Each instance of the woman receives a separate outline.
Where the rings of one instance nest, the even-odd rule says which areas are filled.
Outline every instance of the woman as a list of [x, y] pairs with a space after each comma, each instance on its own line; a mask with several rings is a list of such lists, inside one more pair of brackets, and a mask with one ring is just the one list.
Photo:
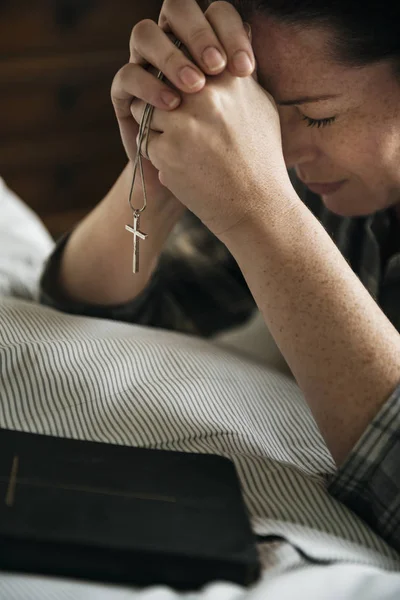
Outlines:
[[[150, 201], [140, 225], [149, 238], [141, 244], [141, 272], [130, 278], [131, 238], [121, 232], [131, 216], [126, 204], [132, 172], [130, 164], [101, 205], [60, 244], [43, 278], [43, 301], [72, 312], [107, 316], [167, 327], [178, 314], [182, 288], [176, 289], [176, 262], [166, 253], [158, 260], [169, 234], [187, 206], [213, 235], [209, 238], [235, 284], [222, 290], [230, 299], [240, 280], [235, 264], [239, 267], [267, 325], [294, 374], [337, 465], [343, 465], [348, 487], [337, 495], [400, 548], [400, 519], [396, 498], [400, 486], [395, 448], [399, 422], [400, 340], [399, 205], [400, 201], [399, 6], [368, 3], [360, 14], [357, 2], [308, 2], [305, 9], [295, 1], [238, 2], [238, 8], [251, 27], [258, 82], [250, 74], [255, 63], [239, 14], [229, 3], [212, 3], [204, 17], [194, 2], [166, 2], [158, 25], [145, 20], [134, 28], [131, 41], [131, 62], [116, 75], [111, 93], [125, 147], [131, 162], [136, 154], [136, 137], [144, 100], [156, 106], [152, 120], [145, 173]], [[178, 76], [191, 61], [172, 44], [165, 32], [169, 29], [182, 41], [197, 64], [198, 83]], [[303, 202], [301, 180], [322, 198], [324, 209], [315, 195], [303, 197], [325, 224], [350, 263], [345, 260], [326, 231]], [[218, 69], [207, 68], [201, 57], [206, 49], [216, 45], [224, 57]], [[158, 81], [144, 67], [147, 62], [162, 70], [175, 89]], [[161, 92], [180, 93], [180, 105], [163, 103]], [[195, 289], [193, 269], [186, 266], [186, 290]], [[133, 206], [141, 207], [141, 189], [134, 188]], [[248, 53], [249, 64], [244, 60], [234, 61], [238, 49]], [[180, 329], [191, 331], [191, 315], [182, 310], [189, 325]], [[193, 246], [181, 244], [190, 259]], [[218, 276], [211, 270], [209, 279], [218, 285]], [[379, 443], [372, 432], [382, 429]], [[243, 303], [241, 315], [249, 311], [249, 304]], [[207, 74], [219, 74], [206, 80], [199, 67]], [[173, 315], [165, 318], [165, 305]]]

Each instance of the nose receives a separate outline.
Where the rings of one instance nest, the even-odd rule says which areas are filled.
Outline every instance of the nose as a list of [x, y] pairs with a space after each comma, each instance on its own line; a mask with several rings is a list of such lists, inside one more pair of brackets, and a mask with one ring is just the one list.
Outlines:
[[278, 107], [280, 118], [283, 153], [286, 166], [290, 168], [308, 163], [313, 163], [319, 158], [321, 153], [315, 141], [315, 137], [312, 128], [307, 127], [295, 107]]

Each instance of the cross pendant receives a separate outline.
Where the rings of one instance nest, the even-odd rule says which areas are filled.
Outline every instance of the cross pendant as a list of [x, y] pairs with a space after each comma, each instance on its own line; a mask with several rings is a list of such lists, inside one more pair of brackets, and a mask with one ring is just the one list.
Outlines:
[[140, 223], [140, 212], [133, 212], [133, 228], [126, 224], [125, 229], [133, 234], [133, 272], [134, 274], [139, 272], [139, 242], [138, 238], [145, 240], [148, 234], [145, 234], [139, 231]]

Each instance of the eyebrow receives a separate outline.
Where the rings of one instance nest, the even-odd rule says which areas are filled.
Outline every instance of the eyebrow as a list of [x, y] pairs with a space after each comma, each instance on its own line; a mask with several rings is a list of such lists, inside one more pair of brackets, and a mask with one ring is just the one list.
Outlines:
[[329, 99], [336, 98], [340, 97], [343, 94], [327, 94], [315, 97], [311, 96], [306, 96], [291, 100], [283, 101], [277, 101], [276, 104], [283, 106], [301, 105], [302, 104], [313, 103]]

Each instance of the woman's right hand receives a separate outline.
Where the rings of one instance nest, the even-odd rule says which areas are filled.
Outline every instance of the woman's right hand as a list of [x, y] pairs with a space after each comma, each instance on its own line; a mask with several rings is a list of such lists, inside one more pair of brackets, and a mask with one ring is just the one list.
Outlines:
[[[204, 87], [207, 75], [219, 74], [227, 67], [233, 75], [246, 77], [254, 70], [255, 62], [250, 41], [242, 20], [235, 8], [227, 2], [218, 1], [210, 5], [204, 14], [195, 0], [165, 0], [160, 13], [158, 24], [148, 19], [142, 20], [133, 28], [130, 41], [130, 61], [119, 70], [112, 83], [111, 95], [125, 151], [130, 161], [134, 161], [137, 150], [136, 140], [139, 128], [131, 113], [131, 103], [136, 98], [163, 110], [174, 110], [181, 102], [179, 91], [187, 93], [196, 93]], [[157, 171], [150, 162], [146, 160], [142, 162], [148, 191], [154, 193], [161, 188], [165, 189], [159, 181]], [[182, 42], [190, 56], [176, 47], [171, 39], [171, 33]], [[158, 80], [155, 74], [160, 69], [171, 84]], [[239, 52], [243, 53], [241, 62], [237, 60]], [[149, 64], [155, 68], [150, 71], [145, 68]], [[214, 66], [210, 61], [214, 59]]]

